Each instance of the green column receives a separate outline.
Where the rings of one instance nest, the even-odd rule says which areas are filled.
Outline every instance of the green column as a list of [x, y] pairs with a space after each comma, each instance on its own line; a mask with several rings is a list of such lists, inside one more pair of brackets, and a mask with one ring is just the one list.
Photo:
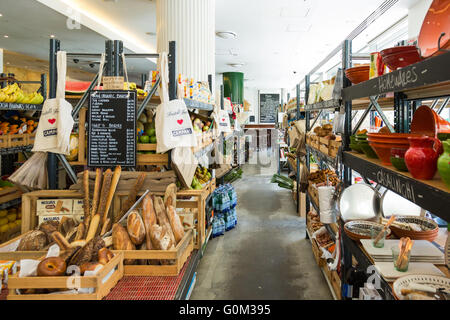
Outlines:
[[237, 104], [244, 104], [244, 74], [240, 72], [227, 72], [223, 74], [224, 96], [231, 98], [232, 103]]

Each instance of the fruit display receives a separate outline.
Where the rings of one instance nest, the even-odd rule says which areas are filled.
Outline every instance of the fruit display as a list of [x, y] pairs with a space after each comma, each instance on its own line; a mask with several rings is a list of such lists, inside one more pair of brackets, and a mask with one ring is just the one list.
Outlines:
[[9, 232], [19, 231], [21, 227], [21, 219], [22, 215], [21, 212], [21, 208], [17, 209], [18, 208], [9, 208], [11, 209], [6, 209], [0, 210], [0, 239], [7, 239], [3, 236]]
[[195, 173], [193, 180], [190, 187], [196, 190], [199, 190], [203, 188], [202, 185], [206, 183], [210, 180], [212, 176], [210, 172], [209, 172], [207, 168], [200, 166], [198, 166]]
[[[157, 143], [155, 124], [152, 112], [149, 110], [147, 110], [147, 113], [142, 113], [137, 122], [137, 135], [138, 143], [145, 144], [149, 144], [149, 143], [153, 144]], [[153, 151], [147, 151], [143, 153], [156, 153]]]
[[132, 82], [124, 82], [124, 90], [135, 90], [137, 93], [138, 97], [145, 97], [149, 94], [147, 92], [142, 89], [138, 88], [137, 87], [136, 83]]
[[197, 117], [196, 116], [195, 114], [191, 114], [190, 116], [193, 126], [193, 130], [196, 132], [208, 132], [211, 128], [211, 121], [204, 121]]
[[15, 114], [8, 118], [4, 117], [0, 118], [0, 135], [13, 134], [18, 134], [33, 133], [38, 126], [38, 122], [32, 119], [25, 117], [23, 117], [19, 114]]
[[24, 92], [22, 90], [16, 82], [5, 87], [0, 90], [0, 102], [12, 103], [35, 104], [40, 104], [44, 102], [44, 98], [41, 93], [35, 92], [27, 94]]

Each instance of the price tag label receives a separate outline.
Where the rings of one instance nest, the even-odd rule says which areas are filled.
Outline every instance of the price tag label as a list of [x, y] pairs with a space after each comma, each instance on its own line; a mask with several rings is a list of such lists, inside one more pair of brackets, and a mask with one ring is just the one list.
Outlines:
[[124, 77], [118, 76], [120, 77], [112, 76], [104, 76], [102, 80], [103, 80], [103, 89], [106, 90], [123, 90], [124, 88]]

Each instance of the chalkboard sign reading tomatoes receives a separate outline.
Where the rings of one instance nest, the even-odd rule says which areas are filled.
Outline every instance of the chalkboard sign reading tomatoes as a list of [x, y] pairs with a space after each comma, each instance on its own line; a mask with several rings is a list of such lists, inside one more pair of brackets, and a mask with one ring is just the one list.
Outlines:
[[126, 167], [136, 167], [136, 91], [103, 90], [90, 92], [89, 101], [88, 127], [89, 132], [88, 137], [88, 166], [97, 167], [110, 167], [120, 165]]

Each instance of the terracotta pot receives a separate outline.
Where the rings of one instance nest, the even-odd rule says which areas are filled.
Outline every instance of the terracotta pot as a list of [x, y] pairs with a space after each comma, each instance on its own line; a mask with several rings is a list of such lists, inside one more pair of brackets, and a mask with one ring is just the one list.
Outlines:
[[437, 168], [437, 160], [440, 154], [439, 151], [442, 147], [442, 143], [438, 139], [424, 136], [422, 137], [409, 137], [410, 147], [405, 154], [405, 162], [408, 170], [414, 178], [428, 180], [432, 179], [436, 172]]

